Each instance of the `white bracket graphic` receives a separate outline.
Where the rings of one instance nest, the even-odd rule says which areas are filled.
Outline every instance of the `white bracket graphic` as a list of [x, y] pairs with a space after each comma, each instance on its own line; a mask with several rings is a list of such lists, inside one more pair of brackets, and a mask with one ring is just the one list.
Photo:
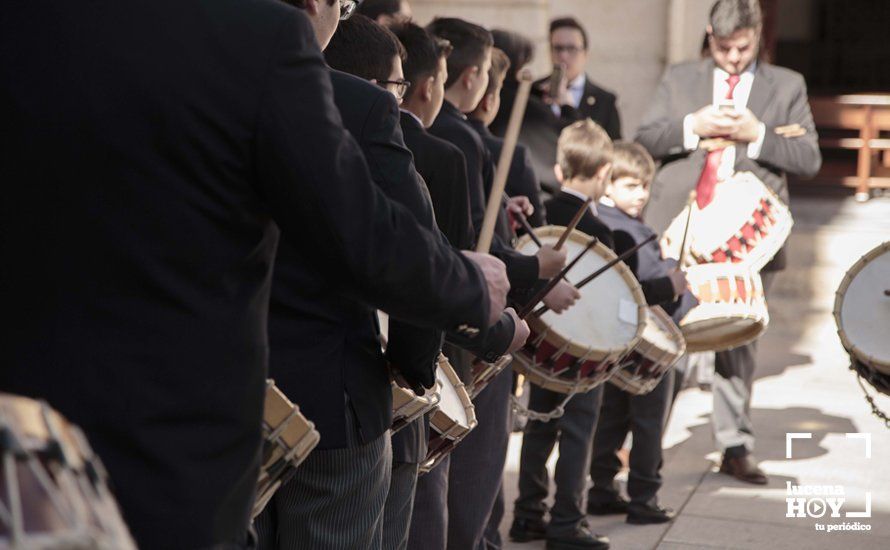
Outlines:
[[791, 460], [792, 456], [792, 441], [795, 439], [812, 439], [812, 433], [786, 433], [786, 458]]

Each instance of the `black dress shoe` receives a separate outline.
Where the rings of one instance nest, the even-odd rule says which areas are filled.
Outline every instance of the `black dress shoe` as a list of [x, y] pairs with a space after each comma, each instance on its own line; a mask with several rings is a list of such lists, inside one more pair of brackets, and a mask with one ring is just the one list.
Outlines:
[[546, 550], [605, 550], [609, 548], [609, 538], [592, 533], [585, 524], [579, 524], [574, 533], [560, 536], [547, 536]]
[[514, 542], [528, 542], [530, 541], [544, 539], [546, 535], [546, 524], [542, 519], [515, 518], [509, 531], [509, 537]]
[[631, 504], [628, 508], [627, 523], [638, 525], [666, 523], [674, 519], [675, 515], [673, 511], [669, 509], [660, 507], [656, 504]]
[[599, 516], [624, 514], [628, 512], [628, 501], [618, 495], [614, 500], [603, 502], [597, 502], [589, 501], [587, 507], [587, 513], [590, 515]]
[[719, 471], [747, 483], [761, 485], [765, 485], [769, 482], [766, 474], [758, 467], [756, 463], [749, 454], [744, 456], [732, 457], [724, 456]]

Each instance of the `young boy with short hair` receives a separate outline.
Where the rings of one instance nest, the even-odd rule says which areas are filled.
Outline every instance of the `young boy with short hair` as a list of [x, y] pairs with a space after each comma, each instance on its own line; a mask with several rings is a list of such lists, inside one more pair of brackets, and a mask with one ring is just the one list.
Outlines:
[[[594, 438], [590, 475], [594, 484], [588, 494], [588, 512], [592, 515], [627, 514], [627, 522], [633, 524], [665, 523], [673, 518], [673, 512], [658, 505], [657, 493], [661, 485], [662, 437], [671, 403], [674, 371], [670, 369], [652, 392], [642, 395], [632, 395], [611, 384], [606, 384], [600, 416]], [[655, 171], [654, 161], [642, 146], [634, 143], [620, 142], [615, 144], [611, 178], [599, 205], [600, 219], [613, 230], [618, 254], [656, 233], [639, 219], [649, 197], [649, 190]], [[658, 241], [653, 241], [638, 250], [627, 263], [641, 282], [648, 305], [661, 305], [677, 322], [695, 304], [694, 299], [686, 288], [686, 277], [673, 260], [664, 260]], [[630, 472], [627, 487], [630, 503], [619, 495], [614, 479], [622, 465], [616, 454], [626, 439], [629, 430], [634, 435], [630, 456]]]
[[[585, 522], [582, 504], [593, 436], [603, 394], [603, 384], [585, 393], [577, 394], [566, 404], [563, 416], [547, 423], [530, 419], [525, 428], [520, 460], [519, 495], [514, 505], [514, 520], [510, 530], [511, 540], [522, 542], [545, 538], [547, 550], [605, 549], [609, 547], [608, 539], [591, 532]], [[610, 229], [596, 217], [596, 202], [603, 194], [611, 171], [613, 144], [605, 130], [592, 121], [585, 119], [564, 128], [558, 141], [557, 165], [553, 169], [562, 188], [553, 198], [545, 202], [548, 222], [566, 227], [588, 198], [594, 200], [579, 222], [577, 229], [596, 238], [604, 245], [611, 248], [613, 244]], [[553, 410], [566, 395], [531, 385], [529, 409], [541, 412]], [[549, 492], [549, 479], [546, 463], [558, 441], [559, 455], [555, 471], [556, 493], [548, 524], [543, 520], [548, 511], [545, 501]]]

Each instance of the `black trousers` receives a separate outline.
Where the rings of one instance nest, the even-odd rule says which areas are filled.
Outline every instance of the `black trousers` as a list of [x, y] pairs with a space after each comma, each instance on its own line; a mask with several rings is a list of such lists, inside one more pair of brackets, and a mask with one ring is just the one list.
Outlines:
[[662, 464], [662, 439], [670, 408], [674, 386], [674, 371], [670, 369], [652, 392], [638, 396], [630, 394], [611, 384], [606, 384], [600, 417], [594, 437], [590, 473], [593, 485], [588, 494], [588, 502], [599, 503], [609, 502], [619, 496], [614, 480], [622, 466], [617, 454], [630, 431], [633, 435], [633, 443], [630, 453], [630, 470], [627, 487], [632, 503], [645, 504], [658, 502], [656, 496], [662, 484], [661, 470]]
[[[547, 422], [530, 420], [525, 428], [521, 452], [519, 479], [519, 496], [514, 504], [514, 516], [518, 518], [543, 519], [548, 510], [545, 503], [549, 490], [549, 476], [545, 465], [558, 441], [559, 455], [554, 478], [556, 486], [555, 502], [550, 510], [549, 535], [556, 536], [574, 532], [585, 515], [582, 504], [590, 457], [591, 444], [603, 395], [603, 384], [586, 393], [574, 395], [565, 408], [565, 413], [561, 418]], [[529, 407], [533, 411], [549, 412], [565, 398], [564, 394], [553, 392], [531, 385]]]

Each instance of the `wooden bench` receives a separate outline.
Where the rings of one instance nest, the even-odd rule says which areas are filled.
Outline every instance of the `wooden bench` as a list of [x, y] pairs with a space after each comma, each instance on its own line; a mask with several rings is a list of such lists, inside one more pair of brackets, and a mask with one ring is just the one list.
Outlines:
[[857, 168], [855, 177], [843, 177], [843, 184], [856, 187], [856, 200], [864, 201], [869, 199], [871, 188], [890, 188], [890, 177], [876, 177], [873, 170], [877, 156], [881, 154], [883, 167], [890, 168], [890, 138], [882, 138], [880, 131], [890, 131], [890, 95], [864, 94], [810, 98], [810, 102], [817, 130], [845, 130], [857, 132], [856, 137], [819, 137], [820, 148], [858, 150]]

